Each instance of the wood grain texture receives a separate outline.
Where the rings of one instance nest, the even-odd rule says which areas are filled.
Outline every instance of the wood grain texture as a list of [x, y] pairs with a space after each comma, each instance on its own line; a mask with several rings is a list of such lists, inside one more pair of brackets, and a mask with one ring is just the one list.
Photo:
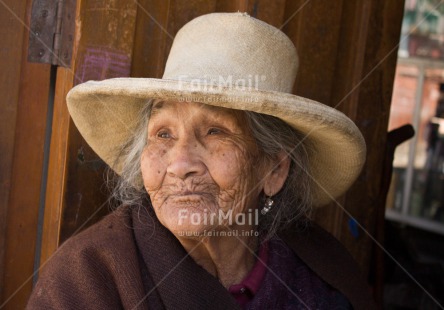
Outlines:
[[[335, 83], [347, 84], [348, 78], [338, 79], [337, 72], [344, 68], [337, 68], [337, 61], [349, 47], [341, 44], [344, 18], [343, 8], [344, 2], [339, 0], [326, 2], [320, 1], [287, 1], [285, 17], [286, 23], [283, 30], [292, 40], [298, 50], [299, 58], [299, 68], [293, 92], [298, 95], [312, 99], [331, 106], [335, 105], [333, 95]], [[315, 220], [322, 226], [339, 239], [343, 218], [343, 211], [333, 206], [329, 206], [316, 211]], [[343, 204], [345, 199], [340, 198], [338, 203]]]
[[[247, 3], [247, 8], [245, 11], [250, 14], [250, 15], [278, 28], [278, 29], [282, 29], [286, 25], [286, 21], [284, 17], [286, 12], [286, 0], [277, 0], [273, 1], [263, 0], [248, 0]], [[241, 12], [244, 11], [240, 9]]]
[[[10, 103], [17, 105], [16, 127], [14, 139], [14, 155], [12, 164], [11, 185], [9, 195], [6, 232], [3, 293], [3, 301], [9, 300], [3, 309], [19, 309], [24, 307], [32, 288], [32, 279], [34, 263], [37, 227], [41, 187], [44, 151], [45, 135], [50, 77], [50, 65], [32, 64], [27, 62], [27, 50], [29, 33], [20, 22], [22, 45], [20, 52], [20, 79], [14, 81], [19, 89], [18, 100]], [[30, 18], [31, 1], [24, 2], [27, 14], [23, 18], [22, 22], [28, 25]], [[20, 23], [16, 19], [14, 23]]]
[[17, 120], [12, 171], [10, 196], [8, 208], [5, 254], [4, 297], [8, 298], [14, 294], [14, 298], [8, 302], [16, 306], [24, 307], [28, 296], [32, 288], [32, 277], [34, 269], [34, 264], [37, 229], [42, 177], [48, 97], [49, 83], [49, 65], [28, 64], [23, 64], [21, 77], [19, 106], [17, 114]]
[[346, 208], [350, 213], [367, 230], [368, 234], [361, 230], [359, 238], [353, 238], [346, 223], [343, 222], [341, 240], [361, 265], [361, 269], [368, 273], [372, 245], [376, 246], [373, 242], [373, 236], [375, 229], [375, 215], [378, 201], [381, 190], [381, 176], [382, 176], [389, 115], [397, 57], [398, 44], [400, 36], [403, 13], [404, 1], [400, 0], [394, 1], [387, 1], [379, 0], [371, 2], [365, 49], [358, 96], [355, 102], [351, 101], [349, 106], [345, 105], [344, 110], [350, 113], [363, 134], [367, 144], [367, 162], [361, 175], [346, 196]]
[[342, 9], [343, 1], [338, 0], [325, 2], [325, 1], [314, 0], [310, 1], [297, 0], [295, 1], [287, 1], [287, 4], [284, 18], [287, 22], [283, 30], [292, 40], [298, 50], [299, 58], [299, 68], [294, 87], [294, 93], [312, 99], [331, 106], [331, 96], [333, 84], [335, 78], [335, 63], [338, 56], [338, 49], [341, 27]]
[[247, 12], [248, 10], [248, 6], [249, 0], [217, 0], [216, 2], [216, 6], [215, 11], [218, 12], [239, 12], [237, 11], [243, 12]]
[[59, 245], [60, 235], [61, 215], [64, 199], [64, 195], [66, 179], [66, 170], [68, 138], [70, 119], [65, 100], [67, 92], [72, 88], [74, 78], [71, 70], [64, 68], [58, 68], [54, 101], [54, 106], [49, 164], [48, 171], [48, 176], [46, 188], [46, 196], [43, 227], [42, 234], [42, 246], [40, 256], [40, 265], [43, 266], [47, 263], [50, 256], [56, 250]]
[[6, 232], [9, 194], [11, 183], [14, 141], [18, 100], [22, 50], [24, 29], [20, 22], [15, 18], [14, 14], [20, 19], [24, 20], [26, 12], [26, 1], [6, 0], [0, 6], [0, 69], [0, 95], [2, 99], [0, 102], [0, 191], [0, 300], [3, 300], [4, 266], [4, 260], [6, 241]]
[[133, 54], [133, 59], [131, 67], [131, 76], [136, 77], [151, 77], [158, 78], [162, 77], [167, 55], [166, 46], [171, 46], [175, 34], [170, 33], [168, 29], [168, 24], [170, 1], [160, 0], [143, 0], [138, 2], [136, 27]]

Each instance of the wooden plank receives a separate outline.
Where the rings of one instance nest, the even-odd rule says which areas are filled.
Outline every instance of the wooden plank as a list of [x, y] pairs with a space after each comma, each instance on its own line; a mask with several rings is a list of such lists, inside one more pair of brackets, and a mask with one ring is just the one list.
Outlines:
[[[9, 99], [9, 109], [1, 117], [11, 117], [5, 124], [10, 124], [15, 120], [12, 116], [14, 107], [17, 109], [14, 142], [14, 157], [10, 167], [2, 171], [11, 170], [9, 200], [5, 217], [6, 223], [4, 248], [4, 260], [1, 265], [4, 269], [2, 280], [2, 304], [6, 303], [3, 309], [18, 309], [23, 308], [32, 287], [32, 279], [34, 260], [41, 181], [43, 162], [43, 151], [45, 134], [49, 84], [49, 65], [27, 64], [27, 55], [28, 33], [24, 25], [29, 24], [31, 8], [31, 1], [12, 2], [8, 0], [7, 5], [18, 14], [14, 16], [6, 10], [2, 10], [2, 14], [7, 11], [9, 16], [0, 19], [8, 22], [9, 35], [15, 36], [14, 40], [21, 40], [20, 44], [9, 42], [13, 48], [20, 46], [20, 50], [13, 50], [14, 55], [10, 54], [1, 58], [7, 60], [12, 65], [6, 65], [1, 68], [10, 68], [15, 65], [20, 71], [14, 72], [7, 70], [6, 82], [1, 85], [9, 88], [1, 95]], [[2, 193], [2, 197], [8, 197], [7, 193]], [[20, 8], [24, 14], [15, 11]], [[7, 154], [10, 146], [4, 149]], [[18, 96], [13, 99], [11, 95]]]
[[15, 141], [10, 196], [8, 209], [5, 254], [5, 277], [4, 290], [5, 298], [10, 298], [14, 293], [14, 298], [8, 302], [19, 308], [24, 307], [32, 286], [39, 205], [42, 176], [44, 149], [49, 83], [49, 65], [28, 64], [23, 64], [22, 76], [20, 86], [20, 94]]
[[249, 0], [217, 0], [216, 2], [216, 6], [215, 11], [218, 12], [247, 12], [248, 10], [248, 4]]
[[6, 0], [0, 4], [0, 46], [0, 68], [2, 68], [0, 75], [0, 95], [2, 99], [0, 102], [0, 175], [0, 301], [3, 300], [4, 257], [5, 253], [6, 233], [9, 193], [11, 182], [10, 183], [12, 167], [15, 130], [21, 65], [21, 55], [24, 29], [22, 24], [14, 17], [16, 16], [23, 21], [25, 17], [26, 1]]
[[215, 8], [216, 12], [245, 12], [252, 16], [261, 20], [278, 28], [283, 28], [285, 20], [284, 22], [285, 5], [286, 1], [284, 0], [266, 1], [268, 0], [217, 0]]
[[[175, 35], [186, 23], [199, 16], [215, 12], [216, 8], [216, 2], [213, 0], [195, 0], [187, 1], [175, 0], [170, 2], [168, 28], [168, 33]], [[166, 52], [168, 55], [171, 45], [166, 45]]]
[[66, 182], [64, 189], [63, 201], [60, 222], [59, 245], [71, 236], [88, 227], [98, 221], [104, 216], [110, 212], [109, 204], [107, 204], [107, 192], [104, 188], [105, 172], [106, 165], [91, 149], [83, 139], [74, 124], [70, 120], [68, 137], [67, 158], [66, 173], [64, 181]]
[[[356, 122], [357, 120], [357, 110], [360, 106], [359, 98], [360, 90], [359, 84], [363, 82], [363, 70], [367, 45], [372, 43], [368, 41], [369, 30], [369, 25], [372, 12], [371, 7], [371, 1], [366, 0], [359, 3], [345, 1], [343, 7], [342, 30], [338, 53], [341, 57], [336, 58], [336, 69], [335, 74], [337, 78], [333, 83], [332, 102], [332, 106], [343, 112]], [[356, 198], [361, 199], [368, 196], [366, 192], [361, 192], [362, 188], [357, 188], [355, 184], [345, 196], [337, 203], [332, 203], [330, 209], [330, 213], [334, 213], [334, 215], [337, 220], [334, 226], [336, 236], [348, 249], [359, 263], [362, 270], [367, 273], [370, 256], [369, 249], [371, 248], [370, 239], [355, 238], [350, 230], [350, 225], [355, 225], [354, 220], [350, 219], [350, 215], [356, 216], [353, 209], [369, 203], [363, 201], [357, 202]], [[371, 235], [373, 232], [373, 226], [369, 224], [370, 217], [366, 219], [367, 223], [361, 218], [356, 218], [357, 223], [361, 224]], [[318, 214], [319, 217], [326, 217], [326, 214]], [[372, 114], [368, 117], [374, 117]]]
[[[344, 113], [354, 120], [356, 119], [356, 110], [359, 104], [359, 87], [355, 87], [361, 82], [364, 61], [367, 35], [370, 13], [369, 7], [371, 1], [363, 1], [359, 3], [345, 1], [342, 8], [341, 31], [338, 43], [338, 48], [334, 74], [335, 78], [332, 82], [331, 105]], [[316, 213], [316, 221], [322, 225], [335, 235], [338, 239], [342, 241], [341, 237], [343, 228], [350, 218], [343, 209], [347, 202], [344, 197], [340, 197], [336, 203], [332, 203], [327, 207]], [[347, 236], [351, 234], [348, 230]]]
[[336, 59], [338, 56], [338, 47], [340, 36], [342, 12], [342, 1], [296, 0], [287, 2], [284, 19], [286, 23], [283, 30], [292, 40], [298, 50], [299, 58], [299, 69], [294, 88], [294, 93], [298, 95], [313, 99], [325, 104], [331, 105], [332, 84], [335, 79]]
[[[38, 215], [42, 176], [45, 136], [50, 77], [50, 65], [32, 64], [27, 62], [28, 31], [24, 31], [22, 38], [23, 42], [20, 53], [21, 63], [20, 81], [16, 81], [19, 89], [16, 129], [14, 141], [14, 153], [7, 219], [4, 274], [4, 301], [8, 300], [5, 309], [17, 309], [24, 308], [32, 287]], [[31, 6], [31, 1], [26, 2], [27, 11], [24, 22], [29, 25]]]
[[58, 247], [60, 239], [60, 228], [62, 212], [62, 207], [64, 198], [63, 195], [65, 187], [66, 170], [68, 137], [70, 123], [70, 119], [65, 100], [67, 92], [72, 88], [74, 78], [71, 69], [62, 68], [58, 68], [54, 101], [54, 107], [52, 129], [48, 174], [48, 178], [46, 188], [46, 196], [43, 227], [42, 234], [42, 245], [40, 257], [40, 266], [44, 266], [47, 263], [50, 256]]
[[[343, 4], [341, 18], [340, 22], [342, 26], [338, 39], [337, 52], [337, 56], [334, 60], [335, 69], [333, 73], [335, 78], [331, 82], [331, 100], [330, 105], [347, 114], [351, 119], [356, 120], [356, 110], [359, 105], [359, 84], [362, 78], [363, 67], [370, 14], [369, 6], [371, 6], [370, 1], [354, 2], [349, 2], [345, 1]], [[342, 241], [343, 226], [347, 224], [349, 217], [343, 209], [347, 203], [345, 197], [340, 197], [336, 202], [332, 203], [327, 207], [320, 210], [316, 213], [316, 221]], [[351, 233], [347, 231], [346, 239]]]
[[[298, 95], [312, 99], [331, 106], [335, 106], [332, 97], [333, 85], [337, 79], [336, 72], [336, 60], [339, 54], [343, 13], [343, 1], [330, 1], [327, 3], [323, 1], [300, 1], [287, 1], [287, 4], [284, 19], [286, 24], [283, 29], [286, 34], [290, 37], [298, 49], [299, 59], [299, 69], [294, 88], [294, 93]], [[343, 215], [341, 210], [333, 206], [327, 206], [316, 211], [314, 215], [316, 222], [322, 226], [338, 238], [341, 230], [341, 224]], [[339, 203], [345, 203], [342, 198]]]
[[286, 0], [277, 0], [273, 1], [263, 0], [257, 0], [251, 1], [247, 1], [247, 11], [250, 15], [263, 21], [280, 29], [282, 29], [285, 25], [286, 20], [284, 18], [286, 7]]
[[74, 68], [75, 76], [75, 84], [91, 80], [102, 80], [106, 78], [129, 76], [130, 72], [132, 55], [137, 7], [136, 2], [122, 1], [124, 0], [110, 2], [102, 0], [85, 0], [81, 2], [79, 19], [83, 22], [77, 25], [77, 40], [79, 40], [76, 53], [77, 55], [76, 64]]
[[[376, 208], [385, 207], [376, 205], [381, 191], [381, 177], [383, 170], [383, 166], [391, 98], [397, 58], [397, 53], [403, 15], [404, 1], [400, 0], [392, 1], [377, 0], [379, 1], [368, 1], [371, 3], [364, 55], [358, 98], [355, 102], [351, 101], [344, 107], [345, 111], [355, 111], [350, 113], [355, 115], [354, 119], [364, 136], [368, 145], [367, 154], [367, 162], [363, 172], [360, 177], [346, 197], [346, 208], [368, 232], [372, 237], [375, 230], [375, 218]], [[360, 264], [362, 269], [368, 273], [371, 249], [373, 244], [372, 238], [361, 230], [359, 238], [354, 238], [350, 233], [347, 222], [343, 222], [341, 240], [347, 247]]]

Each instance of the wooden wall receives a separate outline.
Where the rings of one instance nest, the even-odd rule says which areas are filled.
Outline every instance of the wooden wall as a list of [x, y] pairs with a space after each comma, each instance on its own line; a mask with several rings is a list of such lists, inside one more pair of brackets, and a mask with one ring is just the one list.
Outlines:
[[[41, 254], [41, 267], [49, 260], [51, 255], [64, 240], [98, 220], [109, 211], [104, 176], [105, 166], [82, 139], [70, 119], [66, 109], [65, 96], [72, 86], [90, 79], [99, 80], [116, 76], [161, 77], [174, 35], [186, 22], [200, 15], [213, 12], [245, 11], [254, 16], [282, 29], [294, 42], [299, 52], [300, 68], [293, 93], [314, 99], [339, 109], [351, 117], [363, 132], [368, 145], [368, 161], [359, 179], [350, 191], [335, 203], [316, 212], [316, 220], [344, 243], [363, 268], [364, 272], [368, 271], [374, 225], [375, 203], [379, 193], [388, 117], [404, 1], [364, 0], [360, 1], [284, 0], [144, 0], [134, 1], [77, 0], [76, 27], [71, 68], [58, 68], [55, 95]], [[0, 138], [2, 153], [0, 159], [0, 229], [9, 233], [0, 235], [0, 249], [5, 249], [6, 253], [0, 253], [0, 278], [4, 287], [2, 298], [8, 308], [22, 308], [32, 288], [30, 277], [33, 267], [38, 204], [43, 146], [42, 137], [46, 116], [47, 89], [49, 81], [49, 65], [27, 64], [24, 55], [27, 43], [26, 30], [18, 24], [12, 27], [10, 11], [0, 9], [0, 23], [6, 24], [2, 28], [8, 43], [1, 42], [1, 52], [15, 60], [13, 65], [8, 61], [8, 79], [2, 74], [0, 93], [8, 96], [6, 101], [1, 101]], [[17, 11], [17, 15], [24, 18], [31, 2], [7, 0], [8, 4]], [[368, 233], [360, 228], [358, 236], [352, 236], [350, 229], [350, 214]]]
[[0, 149], [0, 230], [0, 282], [1, 296], [0, 309], [4, 302], [8, 301], [6, 308], [19, 308], [26, 303], [29, 293], [29, 288], [32, 282], [35, 252], [38, 213], [42, 178], [45, 133], [50, 79], [50, 65], [32, 64], [27, 62], [27, 47], [29, 34], [25, 26], [29, 24], [31, 1], [6, 1], [0, 3], [0, 48], [1, 54], [0, 61], [1, 75], [0, 86]]

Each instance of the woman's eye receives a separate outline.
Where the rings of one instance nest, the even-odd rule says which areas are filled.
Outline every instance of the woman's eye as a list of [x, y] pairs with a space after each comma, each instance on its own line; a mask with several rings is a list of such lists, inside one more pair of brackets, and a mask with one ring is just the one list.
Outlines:
[[157, 133], [157, 137], [164, 139], [170, 138], [170, 134], [169, 133], [165, 131], [162, 131]]
[[218, 134], [222, 132], [220, 129], [214, 128], [210, 128], [208, 131], [208, 135], [214, 135]]

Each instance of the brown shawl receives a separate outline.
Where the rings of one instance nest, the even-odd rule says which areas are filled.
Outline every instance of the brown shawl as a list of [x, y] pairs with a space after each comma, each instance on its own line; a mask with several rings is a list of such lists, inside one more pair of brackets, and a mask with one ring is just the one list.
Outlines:
[[[144, 209], [121, 207], [97, 224], [65, 242], [50, 259], [45, 266], [28, 304], [28, 309], [190, 309], [240, 309], [237, 303], [219, 281], [194, 262], [173, 235], [159, 223], [155, 217]], [[325, 281], [343, 293], [349, 300], [355, 309], [375, 309], [369, 289], [361, 277], [356, 264], [338, 241], [319, 227], [313, 225], [308, 229], [298, 233], [287, 231], [280, 236], [308, 266]]]

